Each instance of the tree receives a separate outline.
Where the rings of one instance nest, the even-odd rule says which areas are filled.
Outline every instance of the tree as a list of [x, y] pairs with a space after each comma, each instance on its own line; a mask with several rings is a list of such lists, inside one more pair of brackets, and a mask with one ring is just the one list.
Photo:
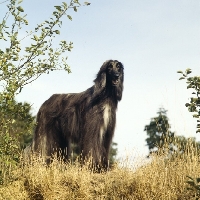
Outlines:
[[[63, 16], [67, 16], [68, 19], [72, 20], [71, 16], [66, 14], [68, 9], [72, 9], [77, 13], [77, 8], [81, 6], [78, 0], [71, 0], [69, 5], [65, 2], [58, 6], [56, 6], [51, 18], [37, 25], [33, 31], [29, 31], [25, 37], [20, 38], [20, 31], [25, 29], [25, 26], [28, 26], [28, 22], [26, 19], [26, 15], [22, 6], [22, 0], [11, 0], [9, 1], [4, 1], [0, 3], [2, 8], [4, 4], [8, 2], [7, 7], [7, 11], [0, 25], [0, 43], [1, 41], [0, 50], [0, 105], [1, 109], [0, 113], [2, 121], [1, 120], [0, 139], [0, 176], [5, 177], [11, 166], [16, 166], [20, 153], [20, 145], [16, 138], [12, 137], [13, 129], [15, 126], [15, 117], [16, 113], [20, 115], [20, 120], [26, 120], [25, 112], [24, 110], [25, 106], [16, 102], [15, 99], [16, 95], [20, 93], [24, 86], [34, 81], [43, 74], [56, 70], [64, 70], [70, 73], [70, 68], [67, 63], [67, 59], [66, 52], [71, 51], [73, 43], [72, 42], [68, 43], [62, 39], [57, 47], [53, 49], [52, 46], [57, 46], [54, 43], [54, 38], [60, 34], [60, 29], [62, 25], [62, 20]], [[32, 42], [26, 46], [22, 46], [22, 41], [28, 38]], [[90, 5], [86, 1], [84, 5]]]
[[172, 151], [172, 144], [174, 136], [174, 132], [171, 132], [170, 130], [170, 126], [169, 121], [167, 115], [167, 110], [163, 109], [165, 108], [160, 108], [158, 112], [157, 111], [158, 116], [151, 119], [150, 124], [145, 126], [144, 131], [146, 131], [148, 136], [146, 140], [149, 150], [150, 154], [154, 152], [154, 153], [157, 152], [167, 145], [167, 149], [168, 147], [169, 151]]
[[[5, 117], [11, 121], [10, 125], [6, 124], [6, 126], [2, 122], [0, 125], [1, 134], [0, 147], [1, 169], [3, 168], [4, 160], [9, 158], [13, 158], [9, 160], [13, 165], [13, 162], [18, 162], [19, 158], [20, 150], [24, 148], [30, 141], [32, 137], [32, 132], [35, 122], [35, 117], [32, 116], [31, 112], [31, 108], [30, 104], [26, 103], [19, 103], [15, 102], [15, 108], [14, 113], [10, 114], [9, 111], [6, 116], [4, 115], [0, 112], [0, 120], [1, 122], [5, 120], [3, 117]], [[2, 177], [0, 176], [0, 184], [2, 181]], [[7, 134], [3, 135], [3, 133], [9, 133], [9, 135]], [[2, 171], [0, 170], [0, 175], [1, 175]], [[1, 111], [1, 106], [0, 109]]]
[[186, 79], [187, 87], [187, 89], [193, 89], [192, 95], [195, 96], [190, 98], [190, 102], [185, 104], [185, 105], [188, 109], [188, 111], [194, 113], [193, 116], [195, 118], [197, 118], [197, 133], [200, 132], [200, 76], [190, 76], [188, 75], [192, 73], [192, 70], [189, 68], [184, 71], [186, 72], [179, 71], [176, 73], [181, 73], [182, 75], [179, 79], [179, 80]]
[[[31, 106], [29, 103], [25, 102], [26, 103], [16, 102], [15, 100], [15, 105], [16, 111], [15, 109], [14, 114], [12, 113], [10, 117], [8, 112], [6, 116], [10, 119], [12, 119], [12, 125], [9, 127], [10, 131], [10, 136], [18, 140], [20, 145], [20, 149], [23, 149], [31, 142], [33, 130], [35, 125], [35, 116], [32, 115], [31, 110]], [[2, 121], [2, 116], [0, 116], [0, 120]], [[0, 126], [1, 130], [3, 127]]]
[[172, 159], [177, 157], [178, 156], [184, 155], [185, 152], [190, 150], [199, 152], [200, 150], [200, 142], [197, 142], [195, 138], [193, 137], [187, 138], [183, 136], [179, 136], [177, 135], [173, 132], [171, 132], [170, 127], [169, 120], [167, 116], [167, 112], [164, 108], [160, 108], [158, 112], [158, 116], [151, 119], [150, 124], [145, 126], [145, 132], [146, 130], [148, 136], [146, 140], [147, 144], [149, 148], [149, 154], [154, 153], [164, 153], [167, 157], [167, 159]]

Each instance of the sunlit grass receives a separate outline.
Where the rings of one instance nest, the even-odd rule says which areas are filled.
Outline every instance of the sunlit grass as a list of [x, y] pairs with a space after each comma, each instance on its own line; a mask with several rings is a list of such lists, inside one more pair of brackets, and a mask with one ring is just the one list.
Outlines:
[[40, 199], [53, 200], [57, 199], [61, 200], [72, 199], [112, 199], [157, 200], [194, 199], [195, 192], [187, 189], [188, 186], [187, 181], [188, 180], [187, 176], [200, 177], [199, 156], [195, 148], [188, 145], [184, 154], [180, 156], [176, 156], [172, 159], [168, 160], [165, 155], [159, 155], [151, 157], [151, 162], [147, 162], [143, 165], [136, 169], [132, 169], [124, 160], [123, 163], [118, 163], [111, 171], [99, 173], [95, 173], [88, 169], [87, 163], [83, 168], [78, 163], [67, 165], [55, 159], [52, 164], [48, 167], [43, 164], [39, 159], [34, 159], [31, 164], [27, 164], [23, 165], [13, 172], [14, 181], [0, 187], [0, 199]]

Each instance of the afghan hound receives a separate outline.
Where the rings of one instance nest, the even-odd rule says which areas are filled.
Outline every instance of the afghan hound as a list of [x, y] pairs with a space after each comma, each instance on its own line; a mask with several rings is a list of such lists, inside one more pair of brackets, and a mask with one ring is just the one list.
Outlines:
[[116, 112], [118, 103], [121, 99], [123, 90], [124, 69], [122, 63], [116, 60], [109, 60], [104, 62], [99, 71], [94, 81], [94, 85], [85, 91], [80, 93], [60, 94], [54, 94], [42, 104], [37, 115], [35, 131], [31, 148], [35, 152], [40, 153], [41, 155], [46, 157], [46, 161], [48, 164], [53, 155], [61, 156], [66, 161], [70, 158], [71, 152], [71, 143], [73, 142], [77, 143], [82, 153], [82, 156], [84, 160], [91, 156], [95, 166], [100, 166], [103, 168], [108, 168], [108, 159], [109, 151], [114, 133], [116, 121]]

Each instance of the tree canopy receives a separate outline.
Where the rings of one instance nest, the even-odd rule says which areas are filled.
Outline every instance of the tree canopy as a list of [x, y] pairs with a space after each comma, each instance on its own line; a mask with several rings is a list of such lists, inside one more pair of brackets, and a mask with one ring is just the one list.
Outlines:
[[174, 132], [171, 132], [170, 127], [169, 120], [167, 116], [167, 110], [163, 109], [165, 108], [160, 108], [158, 112], [156, 113], [159, 115], [151, 119], [149, 125], [146, 125], [144, 129], [146, 132], [148, 136], [146, 140], [149, 150], [150, 154], [154, 152], [157, 152], [158, 150], [163, 148], [166, 143], [168, 144], [168, 148], [171, 149], [170, 146], [174, 137]]
[[189, 68], [184, 71], [186, 72], [180, 71], [176, 72], [182, 74], [182, 76], [178, 79], [181, 80], [186, 80], [187, 88], [187, 89], [191, 89], [193, 90], [192, 95], [191, 99], [190, 97], [190, 102], [188, 102], [184, 105], [188, 108], [188, 111], [194, 113], [193, 116], [195, 118], [197, 118], [197, 129], [196, 131], [197, 133], [200, 132], [200, 76], [190, 76], [189, 74], [193, 73], [191, 72], [193, 71]]
[[[72, 9], [77, 13], [77, 8], [81, 6], [80, 2], [77, 0], [72, 0], [68, 3], [64, 2], [60, 5], [56, 5], [51, 17], [51, 18], [41, 22], [32, 30], [26, 32], [26, 35], [20, 33], [26, 29], [29, 25], [23, 5], [23, 0], [9, 0], [0, 2], [2, 8], [4, 5], [5, 9], [0, 10], [6, 10], [3, 18], [0, 23], [0, 109], [1, 107], [0, 116], [1, 120], [0, 129], [0, 182], [3, 180], [11, 166], [15, 166], [20, 154], [20, 142], [13, 136], [20, 135], [20, 132], [27, 131], [27, 133], [32, 130], [33, 117], [29, 115], [30, 109], [30, 105], [26, 103], [18, 103], [15, 101], [16, 95], [20, 93], [24, 86], [34, 81], [43, 74], [47, 74], [52, 71], [57, 70], [64, 70], [69, 74], [71, 71], [67, 63], [67, 52], [71, 51], [73, 47], [73, 43], [71, 42], [67, 43], [64, 39], [55, 45], [55, 37], [59, 35], [61, 30], [63, 17], [66, 16], [68, 20], [72, 20], [71, 15], [67, 14], [68, 10]], [[22, 42], [27, 39], [32, 42], [27, 42], [23, 47]], [[89, 5], [90, 3], [85, 2], [84, 5]], [[53, 46], [57, 46], [57, 48], [53, 48]]]
[[167, 112], [168, 111], [161, 107], [157, 113], [157, 116], [151, 119], [149, 125], [146, 125], [144, 130], [146, 131], [147, 135], [148, 136], [146, 140], [148, 148], [149, 148], [149, 154], [156, 153], [167, 153], [167, 157], [169, 158], [173, 158], [175, 156], [180, 156], [182, 155], [191, 147], [195, 149], [195, 151], [199, 151], [200, 149], [200, 142], [197, 142], [195, 137], [186, 138], [185, 136], [177, 135], [173, 132], [171, 130], [171, 125], [169, 124], [169, 120], [167, 116]]

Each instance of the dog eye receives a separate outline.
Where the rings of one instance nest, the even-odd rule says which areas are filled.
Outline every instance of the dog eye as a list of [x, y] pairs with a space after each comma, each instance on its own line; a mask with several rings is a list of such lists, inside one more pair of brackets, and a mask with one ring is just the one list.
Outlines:
[[113, 67], [113, 65], [111, 63], [108, 67], [108, 69], [112, 69]]
[[116, 66], [119, 71], [121, 68], [121, 66], [119, 64]]

